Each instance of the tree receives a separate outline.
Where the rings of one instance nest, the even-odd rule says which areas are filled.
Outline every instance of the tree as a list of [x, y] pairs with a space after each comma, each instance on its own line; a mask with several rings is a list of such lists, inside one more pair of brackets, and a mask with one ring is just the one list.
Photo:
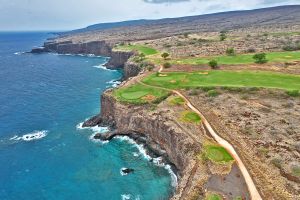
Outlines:
[[264, 53], [257, 53], [259, 54], [255, 54], [253, 57], [253, 58], [255, 61], [255, 63], [262, 64], [268, 62], [268, 60], [266, 58], [266, 54]]
[[161, 54], [161, 57], [165, 59], [166, 61], [167, 57], [169, 57], [169, 53], [165, 52]]
[[168, 62], [167, 62], [163, 64], [163, 67], [166, 68], [170, 68], [172, 65]]
[[235, 56], [235, 49], [233, 48], [227, 48], [226, 50], [226, 54], [229, 56]]
[[223, 41], [227, 39], [227, 36], [225, 31], [221, 31], [223, 32], [220, 32], [220, 41]]
[[216, 69], [218, 66], [218, 62], [216, 60], [213, 60], [209, 61], [208, 65], [209, 63], [209, 65], [212, 69]]

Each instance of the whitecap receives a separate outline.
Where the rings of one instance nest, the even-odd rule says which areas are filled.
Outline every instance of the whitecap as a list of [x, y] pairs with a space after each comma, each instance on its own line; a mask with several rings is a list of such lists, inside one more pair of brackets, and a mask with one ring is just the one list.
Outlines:
[[12, 140], [18, 141], [20, 140], [27, 141], [38, 140], [46, 136], [48, 132], [47, 130], [43, 130], [41, 131], [34, 131], [30, 133], [26, 134], [22, 136], [18, 136], [16, 135], [9, 139]]
[[14, 55], [21, 55], [27, 53], [25, 52], [15, 52]]
[[121, 197], [122, 200], [130, 200], [131, 199], [131, 195], [129, 194], [122, 194]]

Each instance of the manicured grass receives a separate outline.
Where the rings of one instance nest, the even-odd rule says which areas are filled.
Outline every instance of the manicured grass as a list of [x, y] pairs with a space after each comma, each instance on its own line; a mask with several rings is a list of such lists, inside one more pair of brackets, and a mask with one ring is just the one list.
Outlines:
[[115, 90], [113, 94], [119, 101], [124, 102], [136, 104], [142, 104], [151, 102], [154, 103], [165, 98], [169, 95], [169, 91], [161, 90], [156, 88], [145, 86], [140, 84], [136, 84], [129, 87], [121, 88]]
[[201, 118], [200, 117], [197, 113], [190, 111], [185, 111], [181, 113], [182, 117], [181, 115], [181, 120], [185, 122], [192, 123], [200, 124], [199, 123], [201, 122]]
[[148, 55], [153, 55], [158, 53], [158, 51], [157, 50], [146, 46], [140, 45], [119, 45], [115, 47], [114, 50], [125, 51], [134, 51], [134, 50], [144, 54], [147, 56]]
[[212, 193], [208, 193], [210, 194], [207, 194], [205, 200], [222, 200], [222, 197], [220, 195]]
[[[179, 64], [200, 65], [204, 65], [208, 64], [208, 62], [212, 60], [216, 60], [217, 61], [219, 65], [225, 65], [246, 64], [253, 64], [254, 62], [253, 55], [255, 54], [239, 54], [241, 55], [231, 56], [226, 56], [206, 57], [183, 58], [181, 59], [173, 59], [169, 61], [172, 64]], [[268, 62], [272, 63], [273, 62], [284, 62], [300, 60], [300, 51], [294, 51], [292, 52], [276, 52], [266, 53]], [[158, 62], [160, 60], [156, 59], [157, 60], [153, 59], [154, 62]]]
[[280, 73], [270, 72], [248, 71], [210, 71], [206, 73], [202, 72], [195, 72], [191, 73], [179, 72], [164, 73], [166, 76], [157, 76], [157, 74], [153, 74], [145, 78], [143, 82], [147, 84], [172, 89], [188, 88], [208, 86], [217, 86], [240, 87], [252, 87], [275, 88], [287, 90], [300, 90], [300, 75], [293, 75]]
[[206, 145], [205, 148], [205, 153], [206, 157], [212, 161], [219, 163], [226, 163], [230, 162], [234, 160], [230, 154], [228, 153], [226, 149], [220, 146], [216, 145]]
[[183, 105], [185, 102], [183, 98], [179, 97], [175, 97], [170, 100], [170, 104], [175, 105]]

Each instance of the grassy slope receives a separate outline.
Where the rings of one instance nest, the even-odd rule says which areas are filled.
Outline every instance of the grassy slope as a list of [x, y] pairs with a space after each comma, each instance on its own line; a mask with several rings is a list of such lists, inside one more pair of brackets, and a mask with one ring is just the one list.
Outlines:
[[115, 46], [114, 50], [123, 51], [132, 51], [134, 50], [140, 52], [138, 53], [142, 53], [146, 55], [146, 56], [151, 55], [157, 54], [158, 52], [157, 50], [146, 46], [140, 45], [120, 45], [116, 47]]
[[158, 86], [166, 88], [175, 89], [191, 87], [208, 86], [221, 86], [244, 87], [254, 87], [275, 88], [287, 90], [300, 90], [300, 75], [292, 75], [279, 73], [269, 72], [247, 71], [210, 71], [207, 75], [198, 72], [188, 73], [165, 73], [168, 75], [164, 77], [153, 74], [145, 78], [143, 82], [147, 84], [152, 85]]

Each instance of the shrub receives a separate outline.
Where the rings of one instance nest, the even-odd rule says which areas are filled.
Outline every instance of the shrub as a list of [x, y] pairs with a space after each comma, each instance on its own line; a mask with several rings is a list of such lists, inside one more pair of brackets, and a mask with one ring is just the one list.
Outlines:
[[248, 50], [247, 48], [247, 53], [255, 53], [257, 51], [253, 48], [249, 48]]
[[219, 95], [219, 93], [215, 90], [209, 90], [207, 93], [209, 97], [215, 97]]
[[212, 69], [216, 69], [218, 66], [218, 62], [216, 60], [213, 60], [209, 61], [208, 65], [209, 63], [209, 65]]
[[259, 54], [255, 54], [253, 57], [253, 58], [255, 61], [255, 63], [262, 64], [269, 62], [268, 61], [266, 58], [266, 54], [264, 53], [257, 53]]
[[300, 96], [299, 90], [291, 90], [286, 92], [289, 96], [296, 97]]
[[227, 48], [226, 50], [226, 54], [229, 56], [235, 56], [235, 49], [233, 48]]
[[190, 33], [186, 32], [188, 33], [184, 33], [184, 37], [187, 38], [188, 38], [188, 37]]
[[201, 90], [205, 92], [207, 92], [211, 90], [214, 90], [216, 88], [212, 86], [204, 86], [199, 88], [201, 89]]
[[165, 59], [165, 60], [169, 57], [169, 53], [165, 52], [161, 54], [161, 57]]
[[300, 43], [297, 43], [293, 44], [287, 44], [281, 48], [285, 51], [296, 51], [300, 50]]
[[189, 95], [194, 96], [199, 94], [197, 90], [196, 89], [192, 89], [189, 93]]
[[148, 71], [153, 71], [154, 67], [154, 65], [148, 65], [147, 68]]
[[227, 36], [225, 32], [221, 32], [220, 35], [220, 41], [223, 41], [227, 39]]
[[275, 158], [271, 160], [271, 163], [278, 168], [281, 168], [282, 160], [278, 158]]
[[168, 62], [167, 62], [163, 64], [163, 67], [166, 68], [170, 68], [172, 65]]

